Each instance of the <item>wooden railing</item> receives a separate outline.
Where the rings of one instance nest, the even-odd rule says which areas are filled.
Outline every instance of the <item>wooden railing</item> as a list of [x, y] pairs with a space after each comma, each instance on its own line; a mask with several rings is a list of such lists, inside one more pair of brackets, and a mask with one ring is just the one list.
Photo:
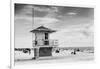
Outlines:
[[33, 47], [36, 46], [58, 46], [58, 40], [33, 40]]

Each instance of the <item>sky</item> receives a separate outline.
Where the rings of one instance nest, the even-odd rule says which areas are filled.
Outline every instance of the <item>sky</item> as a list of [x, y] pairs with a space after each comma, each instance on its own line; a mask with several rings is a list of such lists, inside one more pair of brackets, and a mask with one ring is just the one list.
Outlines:
[[94, 45], [94, 30], [93, 32], [94, 26], [94, 8], [82, 7], [65, 6], [60, 6], [46, 5], [42, 5], [26, 4], [15, 4], [14, 15], [15, 15], [14, 20], [15, 36], [15, 47], [18, 48], [32, 48], [32, 40], [34, 39], [34, 35], [32, 36], [31, 30], [36, 28], [42, 25], [48, 28], [55, 30], [57, 30], [57, 32], [50, 34], [50, 39], [57, 39], [58, 41], [59, 47], [93, 47]]

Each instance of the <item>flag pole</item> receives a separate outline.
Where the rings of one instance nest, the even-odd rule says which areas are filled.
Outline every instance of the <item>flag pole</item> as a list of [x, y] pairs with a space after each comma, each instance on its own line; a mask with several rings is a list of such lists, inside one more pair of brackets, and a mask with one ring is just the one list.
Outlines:
[[[32, 4], [32, 29], [35, 29], [33, 28], [34, 20], [34, 9]], [[32, 48], [33, 46], [33, 32], [32, 34]]]

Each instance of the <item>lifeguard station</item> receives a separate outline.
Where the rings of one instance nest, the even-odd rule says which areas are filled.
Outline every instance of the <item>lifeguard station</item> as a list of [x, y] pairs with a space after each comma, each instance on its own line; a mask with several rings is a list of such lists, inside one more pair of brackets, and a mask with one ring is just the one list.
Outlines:
[[[33, 41], [34, 57], [34, 59], [39, 59], [41, 57], [51, 57], [52, 55], [52, 51], [54, 47], [55, 49], [58, 45], [58, 41], [56, 40], [50, 40], [50, 36], [49, 38], [50, 33], [57, 32], [54, 30], [52, 30], [43, 26], [41, 26], [37, 28], [31, 31], [31, 32], [35, 34], [35, 39]], [[32, 36], [32, 38], [33, 38], [33, 37]]]

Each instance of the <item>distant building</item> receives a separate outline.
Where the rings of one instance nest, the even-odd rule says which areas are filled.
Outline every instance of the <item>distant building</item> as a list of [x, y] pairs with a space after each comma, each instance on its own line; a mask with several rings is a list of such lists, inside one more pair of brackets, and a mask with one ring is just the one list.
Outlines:
[[37, 28], [31, 31], [31, 32], [35, 34], [35, 40], [33, 40], [34, 56], [34, 58], [37, 59], [40, 57], [47, 57], [52, 56], [52, 52], [53, 48], [57, 47], [58, 45], [58, 41], [56, 40], [50, 40], [49, 36], [51, 32], [52, 33], [57, 31], [53, 30], [47, 28], [43, 26], [41, 26]]

